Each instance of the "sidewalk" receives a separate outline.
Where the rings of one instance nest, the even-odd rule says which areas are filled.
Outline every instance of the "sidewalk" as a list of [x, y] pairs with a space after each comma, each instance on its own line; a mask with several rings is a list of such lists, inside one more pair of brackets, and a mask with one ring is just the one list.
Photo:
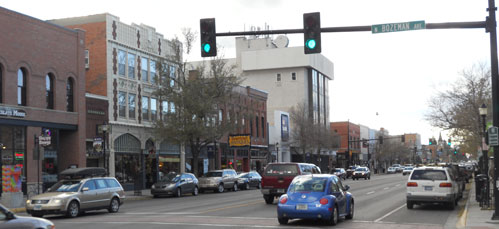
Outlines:
[[499, 220], [491, 220], [493, 214], [493, 210], [482, 210], [478, 203], [475, 199], [476, 194], [475, 187], [475, 182], [472, 182], [471, 187], [466, 204], [464, 211], [460, 220], [460, 224], [467, 228], [473, 228], [477, 229], [488, 228], [495, 228], [495, 229], [499, 228]]

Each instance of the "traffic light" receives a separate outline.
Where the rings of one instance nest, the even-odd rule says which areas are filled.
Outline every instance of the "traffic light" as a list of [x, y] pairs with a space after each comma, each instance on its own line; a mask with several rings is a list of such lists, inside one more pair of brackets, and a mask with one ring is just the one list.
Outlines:
[[448, 146], [451, 146], [451, 139], [449, 137], [448, 142]]
[[201, 56], [204, 57], [210, 57], [215, 56], [217, 55], [216, 40], [215, 18], [209, 18], [207, 19], [202, 19], [200, 20], [201, 48]]
[[321, 53], [321, 33], [320, 18], [320, 14], [319, 12], [315, 12], [313, 13], [309, 13], [303, 14], [304, 32], [304, 50], [305, 54]]
[[429, 138], [429, 145], [432, 145], [433, 143], [433, 142], [431, 138]]
[[454, 155], [457, 155], [457, 149], [454, 149]]
[[401, 142], [404, 143], [405, 143], [405, 135], [401, 135]]
[[379, 136], [379, 144], [383, 144], [383, 136]]

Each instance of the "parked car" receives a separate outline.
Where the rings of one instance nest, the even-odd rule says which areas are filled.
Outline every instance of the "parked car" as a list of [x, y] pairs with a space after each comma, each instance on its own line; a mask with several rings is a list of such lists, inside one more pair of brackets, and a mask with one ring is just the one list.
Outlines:
[[353, 174], [355, 170], [358, 166], [349, 166], [347, 170], [346, 171], [346, 177], [348, 178], [352, 177]]
[[40, 217], [49, 214], [64, 214], [68, 217], [77, 217], [80, 213], [84, 211], [106, 209], [111, 213], [115, 213], [119, 211], [120, 206], [124, 203], [125, 197], [125, 193], [119, 182], [113, 177], [104, 177], [106, 170], [102, 168], [73, 168], [62, 171], [61, 176], [67, 178], [58, 182], [42, 194], [36, 195], [26, 201], [26, 211], [33, 216]]
[[289, 219], [305, 219], [324, 220], [333, 225], [337, 225], [339, 217], [344, 217], [347, 219], [352, 219], [354, 214], [354, 198], [352, 194], [348, 192], [349, 186], [343, 186], [340, 179], [337, 176], [328, 174], [322, 174], [320, 175], [303, 175], [295, 177], [289, 187], [286, 194], [282, 195], [279, 199], [277, 209], [278, 222], [281, 224], [287, 224]]
[[214, 190], [215, 192], [222, 193], [226, 189], [231, 189], [236, 192], [238, 189], [237, 174], [235, 170], [231, 169], [224, 169], [222, 170], [214, 170], [210, 171], [198, 179], [199, 181], [199, 192], [203, 192], [206, 190]]
[[413, 209], [414, 204], [435, 203], [442, 203], [446, 205], [451, 209], [454, 209], [459, 198], [459, 188], [457, 182], [453, 179], [449, 167], [421, 167], [419, 168], [415, 168], [411, 173], [407, 183], [407, 209]]
[[356, 179], [358, 180], [360, 178], [364, 178], [365, 180], [370, 179], [370, 172], [369, 168], [365, 167], [357, 167], [352, 176], [353, 181], [354, 180]]
[[333, 174], [337, 176], [338, 176], [338, 178], [345, 180], [347, 179], [347, 175], [345, 169], [343, 168], [336, 168], [332, 171], [332, 175]]
[[402, 172], [403, 177], [404, 176], [410, 174], [413, 169], [413, 167], [408, 166], [404, 167], [404, 168]]
[[401, 173], [403, 171], [403, 167], [399, 164], [394, 164], [390, 167], [394, 167], [395, 168], [397, 173]]
[[396, 168], [393, 167], [389, 167], [387, 170], [387, 174], [392, 174], [396, 173]]
[[54, 229], [55, 225], [50, 221], [46, 219], [41, 218], [29, 217], [18, 216], [2, 205], [0, 203], [0, 228], [20, 228], [18, 229], [29, 228], [37, 229], [41, 228]]
[[321, 172], [318, 166], [313, 164], [303, 163], [293, 163], [271, 163], [266, 166], [262, 175], [262, 179], [261, 184], [262, 188], [261, 190], [264, 199], [267, 204], [272, 204], [275, 198], [285, 194], [293, 178], [299, 175], [308, 174], [320, 174]]
[[251, 172], [242, 173], [237, 176], [239, 188], [247, 190], [251, 188], [251, 187], [255, 187], [259, 189], [261, 188], [261, 181], [262, 177], [255, 171], [249, 171]]
[[151, 187], [151, 193], [155, 198], [159, 196], [168, 195], [172, 195], [178, 197], [182, 196], [184, 194], [191, 193], [195, 196], [198, 195], [199, 188], [198, 184], [198, 180], [194, 174], [188, 173], [182, 173], [178, 174], [174, 173], [169, 173], [165, 176], [163, 176], [161, 180], [155, 183]]

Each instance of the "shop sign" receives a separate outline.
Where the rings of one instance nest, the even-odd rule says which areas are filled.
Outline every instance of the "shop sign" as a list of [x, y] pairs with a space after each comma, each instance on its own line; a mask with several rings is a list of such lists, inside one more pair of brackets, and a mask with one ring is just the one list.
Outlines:
[[229, 138], [229, 146], [232, 147], [245, 147], [245, 146], [249, 147], [251, 144], [251, 140], [250, 135], [230, 135]]
[[24, 153], [22, 152], [16, 152], [15, 155], [15, 160], [24, 160]]
[[93, 146], [96, 152], [100, 153], [101, 151], [102, 153], [102, 142], [103, 142], [102, 138], [98, 137], [94, 138], [93, 142]]
[[51, 136], [40, 136], [38, 137], [39, 143], [39, 145], [42, 146], [49, 146], [51, 143]]
[[24, 110], [16, 109], [8, 107], [0, 107], [0, 116], [13, 117], [20, 118], [24, 118], [26, 117], [26, 113]]

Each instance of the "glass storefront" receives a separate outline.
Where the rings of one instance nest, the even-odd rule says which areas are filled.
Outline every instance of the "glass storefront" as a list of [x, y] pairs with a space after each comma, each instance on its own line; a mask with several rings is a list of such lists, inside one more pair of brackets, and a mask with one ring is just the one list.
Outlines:
[[159, 173], [159, 180], [163, 176], [170, 172], [174, 172], [178, 173], [180, 170], [180, 146], [177, 144], [165, 141], [164, 141], [160, 144], [159, 155], [158, 159], [159, 159], [158, 165]]
[[130, 134], [123, 134], [114, 141], [115, 157], [115, 175], [118, 180], [126, 190], [131, 190], [134, 186], [136, 181], [140, 183], [139, 177], [141, 169], [141, 165], [140, 156], [141, 151], [140, 142], [137, 138]]
[[[20, 175], [16, 180], [22, 182], [16, 182], [15, 187], [11, 187], [9, 191], [12, 190], [16, 190], [22, 191], [26, 193], [26, 128], [23, 126], [0, 126], [0, 149], [2, 172], [2, 179], [3, 177], [4, 170], [6, 171], [11, 168], [16, 170], [20, 170]], [[4, 188], [0, 189], [0, 190], [0, 194]], [[18, 184], [21, 184], [21, 187], [18, 187]]]

